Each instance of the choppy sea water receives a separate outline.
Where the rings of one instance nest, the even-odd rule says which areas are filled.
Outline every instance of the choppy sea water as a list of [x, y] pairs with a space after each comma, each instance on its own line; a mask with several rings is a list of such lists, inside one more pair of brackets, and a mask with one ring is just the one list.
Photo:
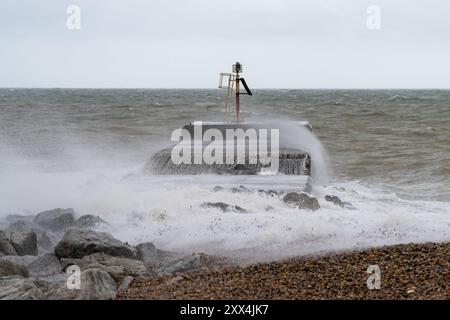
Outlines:
[[[328, 177], [327, 183], [316, 188], [323, 194], [333, 194], [354, 205], [355, 210], [340, 208], [320, 199], [321, 210], [310, 212], [286, 207], [278, 198], [246, 193], [213, 192], [209, 186], [196, 183], [182, 183], [176, 179], [164, 179], [143, 173], [142, 168], [154, 152], [169, 145], [171, 131], [193, 120], [223, 121], [224, 92], [219, 90], [78, 90], [0, 89], [0, 218], [12, 213], [31, 214], [57, 207], [73, 207], [78, 214], [99, 214], [112, 225], [110, 231], [121, 240], [133, 243], [152, 241], [162, 249], [189, 252], [198, 251], [246, 257], [261, 260], [313, 253], [400, 243], [450, 240], [450, 90], [254, 90], [253, 97], [242, 97], [243, 120], [285, 121], [308, 120], [322, 145], [326, 167], [320, 168]], [[214, 202], [220, 201], [244, 207], [248, 213], [227, 213], [200, 207], [204, 201]]]

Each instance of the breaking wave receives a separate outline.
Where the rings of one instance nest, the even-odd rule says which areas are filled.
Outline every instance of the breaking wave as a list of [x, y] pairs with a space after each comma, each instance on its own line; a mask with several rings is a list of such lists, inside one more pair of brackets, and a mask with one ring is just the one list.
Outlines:
[[[361, 248], [388, 244], [433, 241], [448, 241], [450, 237], [450, 204], [445, 202], [404, 200], [389, 192], [358, 182], [342, 182], [319, 188], [315, 191], [322, 209], [315, 212], [290, 208], [285, 205], [278, 196], [272, 196], [256, 192], [214, 191], [214, 186], [220, 185], [220, 179], [213, 178], [205, 183], [197, 184], [195, 176], [182, 179], [172, 176], [154, 176], [143, 174], [140, 167], [130, 169], [94, 170], [90, 169], [73, 172], [45, 172], [21, 168], [16, 171], [2, 172], [0, 192], [3, 196], [1, 215], [14, 214], [34, 214], [47, 209], [59, 207], [73, 207], [78, 215], [87, 214], [99, 215], [111, 224], [110, 232], [119, 239], [135, 244], [145, 241], [152, 241], [161, 249], [182, 252], [201, 252], [231, 256], [248, 261], [277, 259], [312, 253]], [[225, 212], [212, 208], [205, 208], [200, 204], [207, 202], [223, 202], [245, 208], [245, 213]], [[323, 199], [324, 194], [335, 195], [353, 206], [348, 208], [341, 208]], [[276, 180], [284, 177], [272, 176]]]

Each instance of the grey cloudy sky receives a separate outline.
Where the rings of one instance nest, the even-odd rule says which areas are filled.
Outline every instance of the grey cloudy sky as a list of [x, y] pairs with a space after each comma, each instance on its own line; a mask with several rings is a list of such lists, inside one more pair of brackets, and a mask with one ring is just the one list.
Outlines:
[[[83, 87], [212, 88], [217, 85], [218, 73], [230, 71], [232, 63], [237, 59], [244, 64], [246, 79], [253, 88], [450, 88], [450, 1], [442, 0], [271, 0], [38, 0], [0, 0], [0, 87]], [[74, 4], [81, 8], [81, 30], [70, 30], [66, 27], [67, 7]], [[366, 25], [368, 17], [366, 10], [371, 5], [378, 5], [381, 10], [381, 30], [369, 30]]]

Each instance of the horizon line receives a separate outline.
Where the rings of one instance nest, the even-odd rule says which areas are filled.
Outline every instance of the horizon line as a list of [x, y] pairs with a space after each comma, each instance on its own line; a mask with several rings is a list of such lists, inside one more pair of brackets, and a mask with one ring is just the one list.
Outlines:
[[[25, 90], [29, 89], [56, 90], [54, 89], [61, 90], [222, 90], [226, 88], [198, 87], [50, 87], [5, 87], [0, 86], [0, 90], [5, 89], [21, 89]], [[253, 90], [450, 90], [450, 88], [414, 88], [408, 87], [386, 88], [365, 88], [351, 87], [345, 88], [321, 87], [291, 88], [287, 87], [281, 88], [275, 88], [264, 87], [260, 88], [254, 87]]]

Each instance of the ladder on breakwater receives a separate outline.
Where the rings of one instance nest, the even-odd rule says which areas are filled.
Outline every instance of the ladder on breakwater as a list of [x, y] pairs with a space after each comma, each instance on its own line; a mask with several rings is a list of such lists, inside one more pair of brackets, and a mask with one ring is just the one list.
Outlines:
[[[220, 73], [219, 84], [219, 88], [223, 88], [227, 89], [227, 94], [225, 100], [225, 110], [224, 108], [225, 116], [225, 122], [228, 122], [228, 116], [229, 110], [228, 108], [230, 95], [232, 94], [235, 86], [235, 95], [236, 117], [236, 122], [240, 122], [240, 95], [243, 94], [252, 95], [252, 93], [244, 79], [240, 77], [240, 73], [242, 73], [243, 67], [238, 61], [232, 67], [232, 73]], [[240, 83], [244, 86], [245, 92], [240, 91]], [[224, 80], [226, 84], [224, 86]]]

